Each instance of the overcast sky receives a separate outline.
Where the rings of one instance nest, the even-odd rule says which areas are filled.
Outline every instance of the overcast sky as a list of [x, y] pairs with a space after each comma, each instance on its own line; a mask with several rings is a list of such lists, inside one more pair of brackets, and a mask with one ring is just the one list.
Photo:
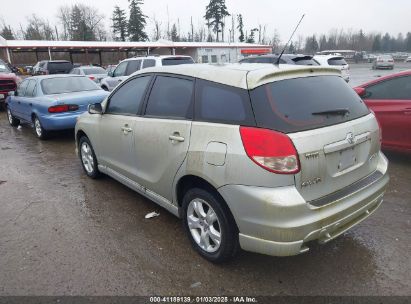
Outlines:
[[[279, 32], [282, 40], [286, 40], [302, 14], [306, 13], [306, 17], [298, 33], [305, 36], [315, 33], [327, 33], [332, 29], [340, 28], [356, 30], [362, 29], [366, 32], [387, 32], [396, 35], [400, 32], [405, 33], [411, 30], [411, 0], [341, 0], [337, 1], [329, 0], [297, 0], [289, 1], [267, 0], [226, 0], [227, 7], [230, 12], [236, 14], [243, 13], [246, 30], [259, 26], [258, 24], [267, 25], [267, 35], [271, 36], [276, 28]], [[104, 14], [106, 18], [107, 29], [109, 29], [110, 18], [114, 5], [118, 5], [123, 8], [127, 8], [129, 0], [1, 0], [0, 17], [14, 28], [18, 28], [20, 23], [24, 25], [26, 17], [34, 13], [49, 20], [53, 25], [57, 22], [56, 13], [59, 6], [77, 3], [82, 3], [99, 8], [100, 12]], [[190, 16], [193, 16], [195, 26], [205, 21], [201, 18], [205, 12], [205, 7], [210, 0], [145, 0], [143, 8], [144, 13], [151, 18], [154, 14], [158, 20], [163, 20], [163, 28], [167, 23], [167, 5], [169, 10], [170, 22], [176, 22], [180, 19], [181, 32], [189, 31]], [[151, 37], [151, 27], [146, 30]], [[151, 26], [152, 22], [148, 21], [148, 25]]]

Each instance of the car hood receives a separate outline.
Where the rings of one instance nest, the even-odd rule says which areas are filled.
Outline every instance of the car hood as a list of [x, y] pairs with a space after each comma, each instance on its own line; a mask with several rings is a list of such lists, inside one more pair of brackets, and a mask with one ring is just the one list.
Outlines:
[[12, 79], [16, 81], [17, 81], [18, 77], [13, 73], [1, 73], [0, 71], [0, 79]]

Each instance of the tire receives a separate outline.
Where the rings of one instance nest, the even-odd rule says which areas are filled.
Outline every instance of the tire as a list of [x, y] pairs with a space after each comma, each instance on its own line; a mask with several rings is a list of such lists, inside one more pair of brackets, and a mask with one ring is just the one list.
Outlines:
[[238, 230], [230, 211], [221, 198], [213, 193], [203, 189], [197, 188], [192, 188], [184, 195], [183, 202], [183, 222], [184, 228], [193, 247], [200, 255], [209, 261], [215, 263], [221, 263], [232, 259], [238, 251], [239, 245], [238, 234]]
[[49, 132], [43, 128], [43, 127], [40, 121], [37, 116], [34, 116], [33, 118], [34, 132], [37, 137], [42, 140], [46, 140], [49, 136]]
[[98, 169], [98, 162], [93, 148], [89, 140], [86, 136], [82, 136], [80, 139], [78, 144], [78, 148], [80, 160], [82, 164], [83, 169], [87, 175], [91, 178], [95, 179], [99, 177], [100, 177], [101, 173]]
[[16, 127], [19, 126], [20, 122], [20, 120], [16, 118], [12, 115], [11, 111], [8, 106], [7, 109], [7, 114], [9, 123], [12, 127]]

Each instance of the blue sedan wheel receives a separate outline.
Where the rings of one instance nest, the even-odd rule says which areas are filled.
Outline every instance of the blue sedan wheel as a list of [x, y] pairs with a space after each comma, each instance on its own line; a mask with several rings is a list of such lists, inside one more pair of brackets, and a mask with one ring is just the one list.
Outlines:
[[33, 121], [35, 133], [38, 138], [43, 140], [48, 138], [48, 133], [42, 126], [40, 121], [37, 116], [35, 116]]
[[8, 120], [11, 126], [16, 127], [20, 124], [20, 121], [13, 116], [11, 111], [10, 108], [7, 108], [7, 112]]

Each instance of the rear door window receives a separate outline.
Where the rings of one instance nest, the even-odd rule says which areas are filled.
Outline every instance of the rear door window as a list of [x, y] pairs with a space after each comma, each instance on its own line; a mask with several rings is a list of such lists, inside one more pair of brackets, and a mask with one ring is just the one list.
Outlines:
[[108, 106], [105, 113], [109, 114], [126, 115], [137, 115], [140, 109], [142, 103], [149, 83], [152, 77], [148, 75], [132, 79], [128, 81], [117, 90], [110, 98]]
[[194, 81], [190, 79], [162, 76], [157, 76], [149, 97], [145, 115], [148, 116], [169, 118], [192, 119], [193, 106], [192, 108], [193, 99]]
[[208, 122], [232, 124], [237, 125], [255, 125], [255, 123], [249, 97], [247, 90], [224, 85], [208, 81], [198, 79], [196, 83], [196, 99], [195, 120]]
[[250, 91], [253, 108], [258, 127], [271, 129], [286, 133], [291, 133], [320, 128], [345, 122], [356, 119], [369, 114], [368, 108], [357, 94], [347, 84], [340, 76], [316, 76], [272, 82]]
[[142, 60], [131, 60], [133, 61], [129, 61], [127, 68], [126, 75], [127, 76], [128, 76], [139, 70], [140, 70]]
[[154, 59], [145, 59], [143, 62], [143, 69], [151, 67], [154, 67], [156, 63]]
[[400, 77], [384, 81], [366, 88], [366, 94], [365, 99], [386, 100], [392, 99], [399, 100], [411, 100], [411, 76], [403, 76], [405, 77]]

